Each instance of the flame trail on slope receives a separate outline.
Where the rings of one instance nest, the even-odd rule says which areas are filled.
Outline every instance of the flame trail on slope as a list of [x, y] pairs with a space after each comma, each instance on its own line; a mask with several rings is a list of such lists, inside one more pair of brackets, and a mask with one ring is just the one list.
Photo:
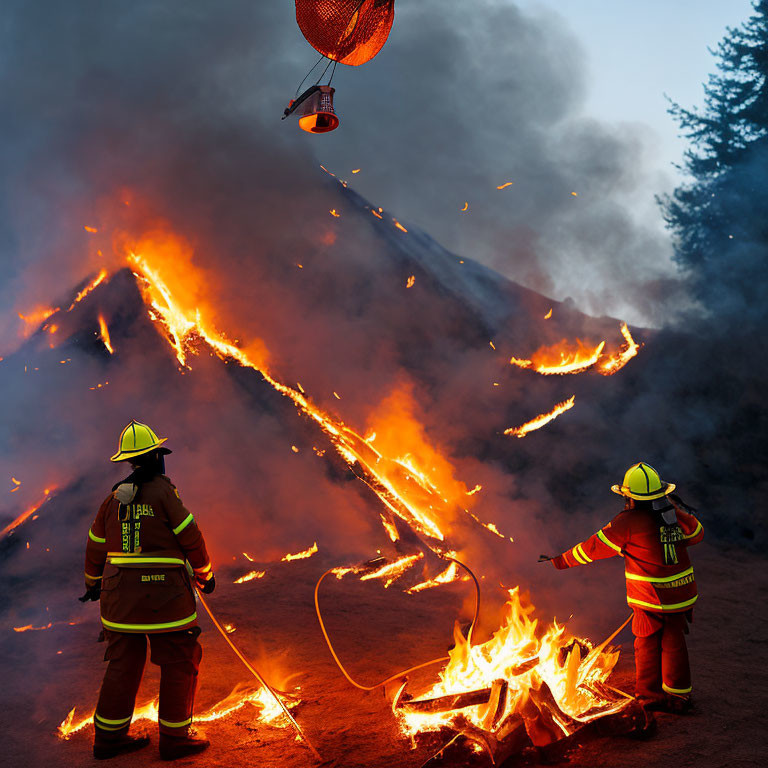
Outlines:
[[533, 431], [538, 430], [558, 417], [563, 413], [573, 407], [575, 403], [575, 394], [567, 400], [557, 404], [553, 409], [546, 413], [542, 414], [518, 427], [510, 428], [504, 431], [504, 435], [514, 435], [521, 438]]

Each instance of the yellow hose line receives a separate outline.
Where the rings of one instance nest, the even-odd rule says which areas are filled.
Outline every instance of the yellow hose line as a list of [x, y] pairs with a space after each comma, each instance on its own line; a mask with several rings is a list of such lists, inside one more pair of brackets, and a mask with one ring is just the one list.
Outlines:
[[233, 651], [248, 670], [264, 687], [271, 695], [279, 705], [296, 730], [318, 761], [322, 762], [322, 758], [318, 752], [296, 721], [281, 699], [258, 671], [239, 650], [222, 627], [209, 607], [205, 598], [199, 588], [197, 588], [198, 597], [214, 625]]
[[[381, 687], [410, 673], [431, 665], [449, 660], [448, 656], [439, 657], [399, 672], [372, 686], [364, 686], [355, 681], [348, 673], [344, 667], [334, 649], [322, 618], [319, 603], [319, 589], [322, 582], [334, 569], [329, 569], [321, 576], [316, 585], [314, 595], [315, 608], [321, 630], [329, 650], [339, 669], [350, 684], [363, 691], [371, 691]], [[475, 585], [476, 597], [474, 616], [468, 632], [468, 642], [471, 643], [473, 631], [479, 615], [480, 601], [480, 590], [479, 583], [473, 572], [464, 564], [454, 558], [446, 557], [445, 559], [451, 560], [466, 570], [470, 575]]]

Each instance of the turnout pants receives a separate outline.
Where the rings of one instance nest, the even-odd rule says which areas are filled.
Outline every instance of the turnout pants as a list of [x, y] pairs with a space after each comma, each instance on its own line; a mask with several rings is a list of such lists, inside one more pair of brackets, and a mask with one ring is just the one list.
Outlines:
[[108, 643], [104, 658], [108, 662], [94, 718], [95, 738], [102, 741], [122, 738], [127, 733], [133, 714], [135, 700], [144, 670], [148, 639], [151, 649], [150, 661], [161, 668], [159, 700], [159, 728], [161, 733], [171, 736], [186, 737], [192, 721], [193, 707], [202, 649], [198, 641], [199, 628], [195, 627], [187, 630], [148, 634], [105, 631]]
[[659, 614], [636, 610], [633, 624], [636, 673], [636, 692], [638, 696], [654, 700], [661, 700], [668, 694], [688, 696], [692, 689], [688, 655], [685, 638], [688, 616], [684, 613]]

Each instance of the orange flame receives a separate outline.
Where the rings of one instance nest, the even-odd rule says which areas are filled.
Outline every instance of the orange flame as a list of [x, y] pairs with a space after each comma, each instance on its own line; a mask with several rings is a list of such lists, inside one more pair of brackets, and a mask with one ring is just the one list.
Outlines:
[[384, 587], [388, 588], [392, 583], [398, 579], [418, 561], [424, 557], [423, 552], [416, 553], [418, 554], [404, 556], [395, 561], [389, 562], [370, 573], [366, 574], [359, 579], [363, 581], [375, 579], [382, 579], [384, 582]]
[[[405, 591], [409, 594], [413, 594], [428, 589], [459, 580], [461, 577], [458, 571], [458, 567], [455, 562], [451, 562], [446, 569], [434, 578], [420, 583]], [[469, 577], [463, 576], [464, 581]]]
[[43, 499], [36, 504], [30, 507], [22, 513], [0, 531], [0, 537], [10, 533], [26, 521], [30, 517], [34, 515], [43, 505], [48, 500], [50, 496], [57, 488], [53, 487], [44, 490], [44, 494]]
[[605, 345], [605, 341], [600, 342], [595, 348], [586, 347], [579, 339], [575, 340], [577, 345], [575, 348], [564, 338], [561, 343], [547, 347], [542, 347], [533, 354], [530, 360], [511, 357], [510, 363], [522, 368], [530, 368], [543, 375], [559, 375], [580, 373], [595, 365], [600, 357]]
[[[250, 704], [258, 708], [258, 721], [278, 727], [289, 727], [290, 724], [279, 706], [265, 688], [243, 687], [237, 686], [227, 697], [203, 713], [194, 715], [194, 722], [209, 722], [226, 717]], [[76, 708], [74, 706], [56, 730], [60, 739], [68, 740], [73, 735], [91, 725], [93, 721], [93, 712], [78, 721], [74, 720]], [[158, 699], [156, 698], [134, 711], [132, 722], [143, 720], [156, 722], [158, 718]], [[284, 698], [283, 700], [288, 710], [298, 706], [300, 700]]]
[[552, 316], [553, 312], [553, 308], [550, 308], [546, 314], [544, 315], [544, 319], [550, 319]]
[[469, 208], [469, 203], [467, 202], [465, 202], [464, 206], [461, 210], [461, 212], [467, 212]]
[[616, 355], [611, 357], [599, 367], [598, 371], [604, 375], [612, 375], [623, 368], [630, 360], [637, 355], [641, 345], [637, 344], [634, 340], [630, 332], [626, 323], [622, 323], [620, 330], [625, 341], [626, 345], [624, 349]]
[[251, 580], [263, 578], [266, 574], [266, 571], [261, 571], [255, 570], [250, 572], [238, 579], [233, 582], [235, 584], [239, 584], [251, 581]]
[[27, 625], [20, 627], [13, 627], [14, 631], [20, 633], [30, 631], [40, 631], [49, 629], [55, 626], [63, 625], [70, 626], [74, 626], [78, 624], [78, 621], [61, 622], [54, 622], [50, 621], [47, 625], [36, 627], [33, 625]]
[[50, 316], [59, 311], [58, 307], [54, 308], [50, 307], [37, 307], [25, 315], [19, 312], [18, 317], [24, 322], [25, 326], [22, 332], [24, 338], [28, 336]]
[[[606, 680], [617, 662], [619, 653], [594, 647], [587, 641], [574, 638], [556, 621], [542, 634], [537, 632], [538, 620], [530, 618], [534, 606], [523, 606], [518, 588], [510, 590], [503, 623], [488, 642], [471, 646], [457, 625], [454, 632], [455, 646], [449, 653], [449, 662], [439, 675], [440, 681], [419, 698], [433, 698], [491, 687], [497, 679], [506, 681], [508, 687], [503, 712], [492, 720], [500, 723], [505, 716], [521, 710], [527, 701], [531, 691], [538, 691], [545, 682], [562, 713], [578, 722], [585, 722], [598, 715], [620, 710], [626, 705], [627, 698], [617, 703], [605, 699], [593, 686]], [[397, 710], [402, 729], [409, 735], [450, 726], [457, 715], [451, 712], [426, 713], [409, 711], [407, 707]], [[489, 715], [494, 715], [486, 704], [461, 708], [461, 715], [480, 728], [491, 730]], [[575, 730], [574, 723], [559, 718], [556, 711], [549, 712], [565, 736]]]
[[412, 275], [407, 278], [406, 287], [407, 288], [412, 288], [415, 283], [415, 279], [416, 281], [415, 275]]
[[101, 314], [100, 314], [98, 318], [101, 339], [105, 347], [110, 354], [113, 354], [114, 350], [111, 344], [110, 337], [108, 329], [106, 322]]
[[395, 219], [393, 219], [393, 224], [394, 222], [395, 227], [402, 231], [402, 232], [407, 233], [408, 231], [400, 222]]
[[567, 400], [557, 404], [552, 410], [546, 413], [542, 414], [518, 427], [508, 429], [504, 431], [504, 435], [514, 435], [521, 438], [531, 432], [539, 429], [555, 419], [563, 413], [573, 407], [575, 403], [575, 394]]
[[74, 308], [76, 304], [80, 302], [99, 285], [107, 278], [108, 274], [106, 270], [102, 269], [96, 277], [79, 292], [67, 310], [69, 312]]
[[[466, 486], [453, 479], [452, 468], [423, 438], [423, 429], [401, 404], [395, 404], [396, 419], [387, 417], [380, 430], [373, 424], [379, 434], [375, 449], [358, 433], [320, 409], [303, 393], [278, 381], [267, 371], [264, 361], [267, 352], [260, 346], [257, 351], [261, 358], [254, 359], [253, 354], [234, 345], [202, 319], [199, 309], [184, 309], [146, 257], [130, 253], [128, 260], [139, 280], [151, 317], [165, 328], [168, 340], [181, 366], [188, 367], [188, 358], [194, 339], [200, 339], [207, 343], [220, 358], [235, 361], [258, 372], [274, 389], [292, 400], [298, 409], [318, 424], [339, 454], [351, 466], [358, 465], [372, 480], [365, 480], [389, 510], [400, 517], [418, 533], [441, 542], [445, 537], [440, 520], [453, 515], [452, 505], [458, 499], [466, 499]], [[410, 442], [414, 443], [418, 460], [409, 460], [398, 453]], [[171, 243], [168, 247], [176, 254], [179, 246]], [[381, 436], [385, 432], [389, 439], [382, 441]], [[430, 477], [439, 472], [440, 479]], [[431, 467], [428, 471], [418, 467]]]
[[316, 541], [312, 546], [307, 549], [297, 553], [293, 554], [287, 554], [280, 560], [284, 562], [308, 558], [317, 553], [318, 549]]

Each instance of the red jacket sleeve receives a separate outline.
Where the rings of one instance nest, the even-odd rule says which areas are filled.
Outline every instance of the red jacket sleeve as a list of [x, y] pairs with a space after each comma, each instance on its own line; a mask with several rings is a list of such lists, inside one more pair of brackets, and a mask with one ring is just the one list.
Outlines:
[[604, 527], [584, 541], [577, 544], [569, 550], [552, 559], [553, 565], [559, 569], [563, 569], [590, 563], [595, 560], [608, 558], [618, 555], [623, 555], [622, 551], [629, 538], [628, 521], [621, 513]]
[[693, 515], [687, 512], [681, 510], [677, 510], [677, 516], [678, 522], [684, 534], [684, 538], [682, 542], [683, 546], [692, 546], [701, 542], [703, 538], [703, 527], [700, 521]]
[[196, 523], [193, 516], [183, 504], [175, 487], [171, 484], [165, 501], [165, 505], [170, 525], [178, 543], [194, 571], [197, 581], [208, 581], [212, 576], [212, 566], [203, 536]]
[[87, 588], [94, 587], [101, 579], [107, 555], [105, 528], [105, 512], [112, 499], [111, 495], [101, 504], [94, 521], [89, 530], [85, 558], [85, 579]]

